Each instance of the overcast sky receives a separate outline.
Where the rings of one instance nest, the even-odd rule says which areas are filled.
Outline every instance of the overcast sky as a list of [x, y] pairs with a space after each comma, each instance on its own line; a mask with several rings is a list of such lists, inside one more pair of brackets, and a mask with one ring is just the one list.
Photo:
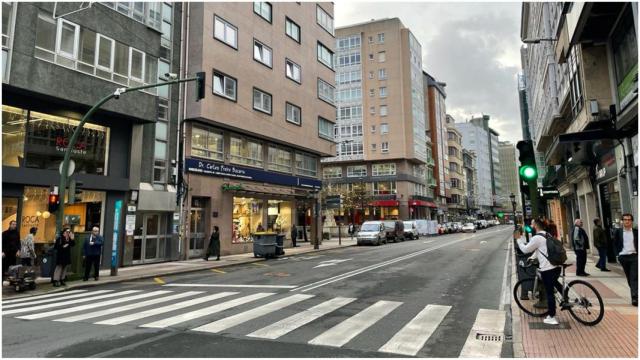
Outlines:
[[423, 69], [440, 81], [445, 82], [447, 96], [446, 103], [447, 113], [453, 116], [457, 122], [464, 122], [474, 115], [487, 114], [491, 116], [490, 126], [499, 132], [501, 141], [508, 140], [514, 143], [522, 138], [517, 89], [517, 74], [520, 69], [520, 2], [485, 3], [481, 2], [466, 3], [436, 2], [374, 2], [336, 1], [334, 11], [336, 27], [377, 19], [397, 17], [407, 26], [422, 45]]

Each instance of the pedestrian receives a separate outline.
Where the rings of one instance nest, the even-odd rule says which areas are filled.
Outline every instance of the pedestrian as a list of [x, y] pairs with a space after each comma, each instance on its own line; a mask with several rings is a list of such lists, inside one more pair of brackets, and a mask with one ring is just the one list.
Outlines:
[[532, 220], [532, 225], [536, 234], [530, 240], [528, 244], [525, 244], [523, 236], [517, 239], [519, 249], [524, 253], [530, 253], [536, 250], [540, 273], [544, 286], [549, 314], [543, 321], [545, 324], [554, 325], [560, 324], [555, 317], [556, 313], [556, 307], [554, 291], [554, 286], [558, 291], [562, 292], [562, 287], [558, 280], [561, 273], [561, 266], [552, 265], [547, 258], [548, 252], [546, 243], [547, 241], [545, 234], [549, 224], [542, 219]]
[[214, 228], [210, 238], [210, 240], [206, 254], [204, 258], [203, 259], [207, 262], [209, 257], [215, 255], [216, 257], [216, 261], [220, 261], [220, 245], [219, 228], [218, 226], [214, 226]]
[[353, 223], [349, 223], [348, 228], [348, 232], [351, 238], [353, 238], [353, 235], [355, 231], [354, 232], [354, 227]]
[[607, 250], [607, 240], [605, 231], [602, 227], [602, 221], [598, 218], [594, 218], [594, 223], [595, 227], [593, 231], [593, 235], [594, 245], [598, 251], [599, 255], [599, 259], [596, 265], [601, 271], [606, 272], [611, 271], [606, 268]]
[[295, 225], [292, 225], [291, 229], [291, 233], [292, 245], [293, 247], [297, 247], [297, 229]]
[[2, 259], [3, 279], [8, 270], [9, 266], [16, 265], [17, 257], [19, 256], [20, 244], [20, 237], [19, 233], [17, 229], [17, 225], [16, 221], [12, 220], [9, 224], [9, 228], [2, 232]]
[[66, 287], [65, 279], [68, 268], [71, 263], [71, 247], [75, 246], [74, 233], [68, 228], [64, 228], [56, 239], [54, 246], [57, 252], [56, 261], [56, 266], [54, 271], [53, 286], [57, 287], [61, 285]]
[[637, 306], [638, 296], [638, 284], [637, 280], [638, 276], [638, 262], [637, 258], [638, 250], [638, 229], [633, 227], [633, 215], [629, 213], [622, 214], [622, 219], [623, 227], [616, 230], [614, 243], [616, 251], [618, 255], [618, 260], [622, 266], [631, 292], [632, 304], [633, 306]]
[[549, 232], [551, 236], [557, 239], [559, 238], [559, 236], [557, 226], [551, 218], [549, 221]]
[[99, 226], [93, 226], [91, 235], [84, 241], [82, 250], [84, 265], [84, 274], [83, 281], [88, 281], [91, 269], [93, 268], [94, 272], [94, 280], [98, 282], [99, 276], [99, 272], [100, 258], [102, 254], [102, 249], [104, 241], [102, 236], [99, 233]]
[[24, 266], [32, 266], [36, 258], [36, 255], [34, 245], [34, 237], [38, 231], [37, 227], [31, 227], [28, 234], [24, 240], [21, 240], [21, 247], [20, 252], [21, 264]]
[[585, 230], [582, 228], [583, 224], [582, 220], [578, 218], [574, 223], [574, 227], [571, 234], [572, 238], [572, 242], [574, 251], [576, 255], [576, 276], [589, 276], [590, 274], [586, 273], [585, 270], [587, 254], [586, 250], [590, 249], [589, 248], [589, 244], [588, 237]]
[[264, 229], [261, 223], [260, 223], [257, 225], [256, 232], [264, 232]]

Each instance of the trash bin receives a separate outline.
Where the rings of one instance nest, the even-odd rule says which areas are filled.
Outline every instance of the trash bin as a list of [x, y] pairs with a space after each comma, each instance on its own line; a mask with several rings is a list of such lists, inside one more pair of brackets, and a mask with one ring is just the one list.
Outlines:
[[56, 252], [53, 246], [49, 246], [51, 247], [46, 248], [44, 252], [41, 260], [40, 271], [40, 277], [53, 277], [53, 272], [55, 268], [55, 264]]
[[285, 235], [283, 234], [279, 234], [277, 235], [276, 236], [276, 256], [284, 255], [284, 243]]
[[255, 233], [253, 236], [253, 247], [254, 257], [264, 257], [265, 259], [271, 257], [276, 257], [276, 249], [277, 243], [276, 239], [277, 233]]

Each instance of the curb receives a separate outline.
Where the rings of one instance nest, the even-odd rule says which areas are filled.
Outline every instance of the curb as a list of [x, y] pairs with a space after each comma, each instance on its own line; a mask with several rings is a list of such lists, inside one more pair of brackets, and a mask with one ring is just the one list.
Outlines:
[[[512, 295], [512, 291], [517, 281], [517, 262], [514, 256], [513, 250], [511, 256], [512, 257], [511, 276], [511, 289], [510, 294], [512, 330], [512, 336], [513, 358], [525, 358], [526, 355], [524, 351], [523, 340], [523, 335], [521, 329], [521, 325], [520, 310]], [[514, 312], [516, 312], [516, 316], [514, 316]]]

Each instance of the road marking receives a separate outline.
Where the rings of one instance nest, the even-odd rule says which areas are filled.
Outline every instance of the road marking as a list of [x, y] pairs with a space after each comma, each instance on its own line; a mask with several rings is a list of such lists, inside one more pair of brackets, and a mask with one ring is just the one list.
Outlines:
[[211, 306], [201, 309], [185, 313], [175, 316], [146, 324], [140, 325], [140, 327], [149, 328], [165, 328], [170, 326], [188, 321], [204, 316], [213, 314], [238, 306], [257, 300], [270, 296], [276, 293], [258, 293], [232, 300]]
[[500, 302], [498, 306], [499, 309], [505, 309], [506, 311], [506, 306], [511, 303], [510, 287], [507, 283], [508, 272], [508, 268], [511, 252], [512, 241], [508, 241], [507, 240], [508, 244], [503, 272], [503, 278], [501, 296]]
[[109, 308], [105, 310], [87, 313], [59, 319], [55, 319], [52, 321], [65, 322], [73, 322], [90, 319], [94, 318], [126, 311], [141, 308], [147, 306], [195, 295], [201, 294], [203, 292], [195, 291], [190, 291], [188, 292], [180, 293], [164, 297], [149, 300], [137, 303], [113, 308]]
[[216, 333], [268, 314], [307, 299], [314, 297], [315, 295], [296, 294], [287, 297], [247, 311], [212, 322], [193, 329], [191, 330], [203, 332]]
[[426, 244], [434, 242], [436, 240], [430, 240], [426, 241], [423, 241], [423, 244]]
[[222, 274], [226, 274], [226, 272], [222, 270], [216, 269], [209, 269], [213, 272], [214, 272]]
[[349, 298], [337, 297], [324, 302], [313, 307], [268, 326], [258, 330], [246, 336], [252, 337], [271, 339], [276, 339], [331, 312], [356, 300], [355, 298]]
[[140, 292], [142, 290], [128, 290], [122, 292], [112, 293], [95, 296], [87, 297], [79, 299], [75, 299], [51, 304], [47, 304], [30, 307], [5, 311], [3, 310], [2, 314], [7, 315], [26, 312], [30, 312], [45, 309], [67, 305], [69, 305], [101, 299], [119, 296], [129, 294]]
[[269, 267], [269, 265], [264, 264], [256, 262], [250, 264], [252, 264], [252, 265], [264, 267]]
[[94, 323], [94, 324], [107, 325], [116, 325], [152, 316], [177, 310], [181, 310], [190, 306], [230, 296], [240, 294], [237, 292], [223, 292], [190, 300], [169, 305], [132, 314], [109, 319]]
[[271, 288], [290, 289], [298, 287], [297, 285], [262, 285], [240, 284], [202, 284], [174, 283], [170, 283], [162, 286], [175, 287], [215, 287], [215, 288], [219, 287], [240, 288]]
[[347, 259], [341, 259], [327, 260], [320, 262], [321, 263], [313, 268], [318, 268], [322, 267], [331, 266], [337, 265], [338, 263], [345, 262], [353, 259], [351, 258]]
[[428, 340], [445, 317], [450, 310], [452, 306], [434, 305], [428, 305], [406, 325], [391, 339], [377, 351], [382, 352], [400, 354], [410, 356], [415, 356]]
[[74, 312], [89, 310], [102, 306], [110, 306], [114, 304], [141, 299], [144, 298], [170, 293], [172, 291], [159, 290], [156, 291], [115, 299], [98, 302], [89, 304], [49, 311], [47, 312], [39, 313], [16, 317], [20, 319], [31, 320], [60, 315], [69, 313]]
[[164, 282], [160, 277], [155, 277], [154, 280], [154, 282], [158, 284], [163, 285], [165, 284], [165, 280]]
[[504, 328], [506, 319], [506, 315], [505, 311], [499, 310], [479, 309], [475, 322], [463, 347], [459, 357], [466, 358], [472, 357], [475, 358], [499, 358], [501, 354], [502, 346], [503, 341], [483, 341], [476, 338], [477, 334], [501, 335], [504, 336]]
[[2, 304], [3, 308], [6, 308], [6, 305], [11, 304], [15, 304], [15, 303], [28, 301], [37, 300], [64, 295], [67, 295], [75, 293], [79, 293], [82, 292], [86, 294], [87, 290], [72, 290], [70, 291], [58, 292], [56, 293], [40, 295], [24, 297], [23, 298], [6, 300], [7, 301], [2, 301]]
[[488, 242], [486, 240], [482, 240], [481, 242], [480, 240], [480, 244], [485, 244]]
[[2, 306], [3, 310], [8, 309], [25, 306], [32, 305], [48, 303], [76, 298], [84, 297], [92, 295], [96, 295], [102, 293], [113, 292], [113, 290], [98, 290], [91, 293], [87, 292], [66, 296], [59, 297], [51, 299], [51, 298], [43, 300], [32, 301], [19, 303], [15, 304], [5, 305]]
[[309, 344], [330, 346], [337, 347], [341, 347], [355, 337], [371, 326], [402, 304], [401, 302], [385, 301], [379, 301], [365, 309], [357, 314], [342, 322], [313, 339], [309, 341]]

